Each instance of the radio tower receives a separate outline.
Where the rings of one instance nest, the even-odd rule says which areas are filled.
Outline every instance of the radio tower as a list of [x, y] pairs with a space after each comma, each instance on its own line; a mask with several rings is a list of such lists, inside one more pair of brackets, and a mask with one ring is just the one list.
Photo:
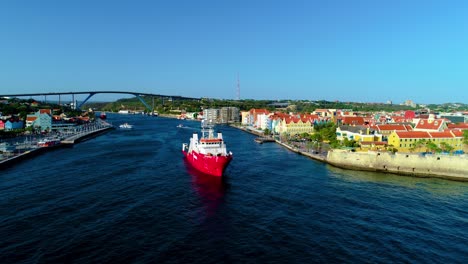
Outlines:
[[237, 73], [237, 98], [235, 99], [240, 100], [240, 86], [239, 73]]

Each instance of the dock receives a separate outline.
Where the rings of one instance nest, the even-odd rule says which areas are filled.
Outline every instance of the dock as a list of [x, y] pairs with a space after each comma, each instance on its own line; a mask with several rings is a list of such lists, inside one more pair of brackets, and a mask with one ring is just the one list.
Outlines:
[[82, 131], [78, 133], [66, 138], [62, 140], [61, 139], [61, 144], [70, 145], [72, 145], [94, 137], [106, 132], [111, 129], [115, 129], [114, 128], [113, 126], [107, 126], [99, 128], [90, 130], [88, 130]]
[[268, 137], [258, 137], [254, 139], [254, 141], [260, 144], [262, 144], [266, 142], [275, 142], [275, 139]]
[[39, 147], [36, 145], [31, 145], [30, 148], [18, 149], [18, 153], [16, 154], [11, 153], [4, 158], [0, 160], [0, 169], [10, 167], [17, 163], [45, 152], [51, 150], [56, 149], [62, 147], [72, 146], [75, 144], [97, 136], [102, 134], [114, 128], [113, 126], [107, 123], [101, 123], [77, 128], [77, 130], [64, 137], [59, 144], [52, 147]]

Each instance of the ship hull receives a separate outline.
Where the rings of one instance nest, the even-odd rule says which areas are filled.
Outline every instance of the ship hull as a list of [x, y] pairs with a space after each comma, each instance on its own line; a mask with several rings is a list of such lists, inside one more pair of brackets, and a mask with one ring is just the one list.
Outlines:
[[220, 177], [222, 176], [226, 168], [232, 159], [232, 155], [222, 156], [210, 156], [198, 153], [193, 151], [191, 152], [182, 151], [189, 164], [194, 168], [201, 172], [206, 174], [215, 176]]

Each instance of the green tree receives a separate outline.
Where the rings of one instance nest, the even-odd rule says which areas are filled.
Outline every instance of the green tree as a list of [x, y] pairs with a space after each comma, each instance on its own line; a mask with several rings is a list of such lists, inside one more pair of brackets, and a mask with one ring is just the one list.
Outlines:
[[314, 125], [314, 129], [316, 132], [316, 133], [320, 134], [321, 138], [330, 142], [336, 140], [336, 124], [335, 124], [331, 122], [326, 122], [328, 123], [323, 123]]
[[426, 146], [427, 143], [425, 139], [421, 139], [417, 141], [416, 141], [410, 149], [410, 152], [414, 151]]
[[319, 133], [315, 133], [310, 136], [311, 141], [322, 142], [323, 140], [323, 138], [321, 134]]
[[454, 149], [454, 147], [446, 142], [441, 142], [440, 145], [440, 147], [442, 151], [451, 153]]
[[343, 146], [348, 147], [358, 147], [358, 143], [354, 140], [350, 140], [347, 138], [346, 137], [343, 141]]
[[426, 148], [428, 149], [433, 153], [441, 152], [441, 150], [433, 141], [429, 141], [428, 143], [427, 141]]
[[311, 134], [307, 133], [308, 132], [304, 132], [300, 134], [300, 138], [305, 139], [309, 141], [310, 141]]

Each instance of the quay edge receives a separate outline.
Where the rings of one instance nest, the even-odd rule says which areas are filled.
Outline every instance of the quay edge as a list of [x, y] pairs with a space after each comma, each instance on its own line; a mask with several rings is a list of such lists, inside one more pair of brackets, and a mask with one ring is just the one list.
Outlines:
[[[336, 150], [328, 151], [326, 155], [314, 154], [307, 152], [303, 152], [296, 148], [279, 141], [276, 142], [289, 150], [312, 159], [323, 162], [335, 167], [352, 170], [363, 171], [368, 171], [388, 173], [399, 175], [427, 178], [438, 178], [459, 181], [468, 182], [468, 156], [464, 155], [459, 156], [439, 155], [436, 154], [423, 156], [418, 154], [404, 153], [374, 152], [373, 151], [365, 152], [352, 152], [345, 150]], [[255, 135], [261, 134], [248, 129], [233, 125], [231, 126]]]
[[102, 128], [95, 131], [91, 131], [87, 133], [84, 133], [73, 136], [61, 141], [61, 144], [53, 147], [41, 147], [25, 151], [25, 152], [20, 154], [0, 161], [0, 169], [8, 168], [16, 164], [29, 158], [31, 158], [41, 154], [47, 151], [63, 147], [72, 146], [75, 144], [86, 140], [100, 135], [114, 128], [112, 125], [108, 127]]
[[107, 132], [112, 129], [115, 129], [115, 127], [111, 126], [107, 127], [105, 127], [97, 130], [86, 133], [78, 134], [67, 138], [61, 141], [61, 144], [70, 145], [72, 145], [86, 140], [100, 135]]
[[327, 159], [327, 163], [333, 166], [345, 169], [380, 172], [389, 173], [408, 176], [434, 178], [440, 178], [461, 181], [468, 181], [468, 157], [464, 155], [453, 156], [436, 154], [423, 156], [423, 155], [411, 153], [402, 153], [376, 152], [372, 151], [366, 152], [352, 152], [340, 150], [328, 151]]

